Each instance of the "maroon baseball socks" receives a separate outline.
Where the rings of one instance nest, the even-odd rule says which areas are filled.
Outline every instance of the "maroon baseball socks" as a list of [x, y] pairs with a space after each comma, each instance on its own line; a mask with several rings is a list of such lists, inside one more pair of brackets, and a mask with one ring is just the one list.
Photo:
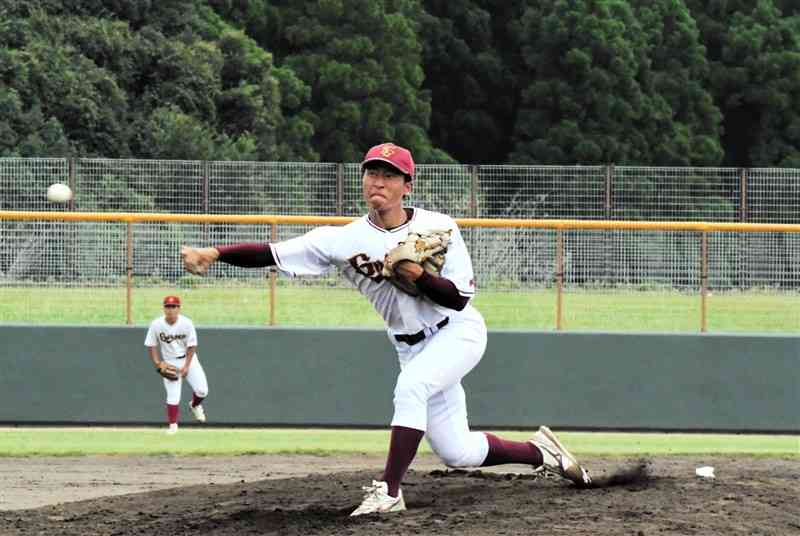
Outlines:
[[[415, 456], [424, 432], [416, 429], [394, 426], [392, 428], [389, 452], [382, 480], [387, 483], [389, 496], [397, 497], [401, 482]], [[535, 467], [541, 466], [543, 462], [543, 454], [537, 447], [529, 442], [506, 440], [489, 433], [485, 433], [489, 444], [489, 452], [481, 466], [490, 466], [515, 463], [531, 465]]]
[[535, 446], [528, 442], [523, 442], [506, 440], [489, 433], [485, 433], [489, 444], [489, 452], [482, 466], [490, 466], [513, 463], [528, 464], [537, 467], [541, 466], [543, 462], [543, 456], [541, 451]]
[[179, 410], [179, 406], [177, 405], [166, 404], [168, 423], [171, 424], [176, 424], [178, 419]]
[[204, 399], [204, 397], [199, 397], [195, 394], [193, 393], [191, 405], [192, 407], [196, 407], [201, 404]]
[[386, 482], [388, 487], [388, 494], [393, 497], [397, 497], [402, 479], [414, 458], [418, 449], [421, 440], [424, 435], [424, 431], [398, 426], [393, 426], [392, 429], [389, 451], [385, 468], [382, 480]]

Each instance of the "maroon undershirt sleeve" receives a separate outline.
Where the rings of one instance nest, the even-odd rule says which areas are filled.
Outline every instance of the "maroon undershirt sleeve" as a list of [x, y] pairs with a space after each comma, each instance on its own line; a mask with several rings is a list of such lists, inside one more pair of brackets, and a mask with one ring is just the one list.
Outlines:
[[236, 266], [245, 267], [266, 267], [276, 265], [270, 246], [265, 243], [238, 243], [238, 244], [223, 246], [214, 246], [220, 253], [218, 260], [222, 262]]
[[[215, 246], [220, 253], [219, 261], [236, 266], [245, 267], [266, 267], [275, 265], [275, 261], [270, 248], [268, 244], [260, 243], [241, 243], [227, 246]], [[470, 299], [460, 295], [456, 287], [450, 280], [424, 272], [416, 281], [417, 288], [425, 295], [439, 305], [459, 311], [464, 309]]]
[[446, 278], [433, 275], [427, 272], [424, 272], [415, 282], [418, 289], [426, 296], [439, 305], [458, 311], [463, 310], [470, 299], [460, 295], [458, 290], [453, 282]]

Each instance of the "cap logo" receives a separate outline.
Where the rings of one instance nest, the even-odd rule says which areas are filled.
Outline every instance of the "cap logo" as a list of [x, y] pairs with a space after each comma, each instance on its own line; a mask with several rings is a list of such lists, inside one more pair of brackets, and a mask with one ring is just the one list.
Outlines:
[[380, 153], [383, 157], [387, 158], [391, 156], [396, 152], [396, 148], [394, 145], [390, 144], [385, 144], [381, 149]]

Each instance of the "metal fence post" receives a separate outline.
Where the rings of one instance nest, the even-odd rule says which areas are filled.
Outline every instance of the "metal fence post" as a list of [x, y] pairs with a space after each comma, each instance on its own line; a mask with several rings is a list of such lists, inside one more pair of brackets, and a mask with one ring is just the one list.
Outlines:
[[556, 318], [556, 330], [562, 330], [563, 290], [564, 265], [563, 261], [564, 243], [563, 230], [559, 228], [556, 232]]
[[[276, 323], [275, 319], [276, 299], [277, 285], [276, 287], [277, 273], [274, 268], [271, 268], [269, 275], [270, 282], [269, 289], [270, 287], [269, 296], [269, 319], [268, 324], [273, 327]], [[273, 243], [277, 241], [277, 224], [271, 224], [270, 242]]]
[[605, 219], [608, 220], [612, 219], [613, 197], [612, 183], [614, 172], [614, 164], [612, 163], [606, 166], [604, 186], [604, 198]]
[[[76, 256], [78, 237], [78, 223], [74, 223], [69, 226], [68, 239], [64, 241], [64, 248], [65, 268], [74, 280], [78, 273], [77, 259]], [[72, 197], [69, 201], [67, 207], [67, 211], [74, 212], [76, 208], [75, 195], [77, 191], [76, 176], [76, 159], [68, 158], [68, 185], [73, 193]]]
[[748, 168], [740, 168], [740, 185], [739, 222], [747, 222], [748, 218], [748, 198], [747, 196], [749, 172]]
[[[614, 251], [613, 244], [615, 232], [611, 230], [604, 230], [603, 235], [604, 250], [603, 259], [603, 271], [606, 285], [611, 286], [611, 282], [613, 272], [612, 268]], [[606, 165], [604, 185], [604, 213], [605, 219], [609, 221], [613, 219], [613, 187], [614, 163]]]
[[[74, 158], [70, 158], [68, 161], [68, 184], [74, 195], [76, 191], [76, 162]], [[75, 211], [75, 196], [73, 195], [68, 204], [68, 211]]]
[[470, 205], [470, 217], [477, 218], [479, 213], [478, 208], [479, 169], [479, 165], [473, 165], [470, 170], [471, 180]]
[[[469, 213], [471, 218], [478, 218], [479, 211], [478, 204], [479, 172], [479, 165], [474, 165], [470, 167], [471, 182], [470, 191], [470, 202]], [[469, 231], [469, 246], [470, 252], [474, 252], [479, 228], [471, 228]]]
[[344, 163], [338, 163], [336, 171], [336, 215], [339, 216], [343, 215], [344, 184]]
[[[749, 271], [749, 254], [750, 240], [747, 234], [745, 233], [738, 238], [738, 262], [737, 277], [740, 289], [744, 289], [748, 287], [750, 282]], [[741, 168], [739, 171], [739, 185], [740, 189], [739, 198], [739, 221], [745, 224], [748, 220], [748, 192], [749, 172], [748, 168]]]
[[[202, 213], [207, 214], [209, 213], [209, 209], [210, 203], [209, 199], [210, 195], [210, 163], [204, 160], [202, 168], [203, 169], [202, 176], [201, 197], [202, 195], [201, 206]], [[209, 223], [204, 223], [202, 227], [202, 240], [204, 244], [209, 242]]]
[[126, 322], [129, 326], [133, 323], [132, 312], [132, 295], [133, 273], [133, 222], [127, 222], [126, 258]]
[[701, 275], [700, 279], [701, 301], [701, 332], [707, 332], [707, 304], [708, 282], [708, 233], [704, 231], [701, 234]]

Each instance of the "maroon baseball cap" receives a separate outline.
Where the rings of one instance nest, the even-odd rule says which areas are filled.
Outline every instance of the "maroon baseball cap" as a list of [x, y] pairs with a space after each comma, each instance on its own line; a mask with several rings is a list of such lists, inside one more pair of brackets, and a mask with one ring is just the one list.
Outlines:
[[175, 305], [180, 306], [181, 304], [180, 298], [178, 296], [170, 295], [171, 296], [166, 296], [163, 301], [163, 305]]
[[409, 150], [391, 143], [384, 143], [373, 147], [366, 153], [362, 164], [362, 168], [367, 163], [373, 161], [382, 161], [390, 164], [406, 175], [413, 177], [414, 173], [414, 162], [410, 151]]

